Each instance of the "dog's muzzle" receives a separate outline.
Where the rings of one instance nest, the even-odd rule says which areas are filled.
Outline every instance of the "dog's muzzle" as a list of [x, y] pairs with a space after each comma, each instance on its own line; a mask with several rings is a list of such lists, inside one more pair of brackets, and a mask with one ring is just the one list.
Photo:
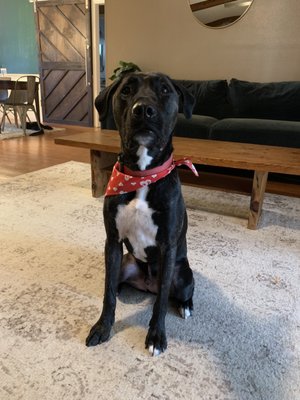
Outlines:
[[140, 100], [140, 101], [135, 102], [133, 106], [132, 106], [130, 118], [131, 120], [131, 125], [132, 139], [140, 145], [149, 146], [155, 139], [157, 130], [158, 112], [154, 105], [149, 104], [149, 102]]

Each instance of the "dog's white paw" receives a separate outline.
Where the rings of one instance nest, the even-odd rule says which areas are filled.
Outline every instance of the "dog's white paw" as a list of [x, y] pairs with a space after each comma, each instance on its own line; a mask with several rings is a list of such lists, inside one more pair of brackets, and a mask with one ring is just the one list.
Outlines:
[[188, 307], [180, 307], [179, 310], [180, 315], [183, 319], [187, 319], [192, 316], [192, 310]]
[[161, 351], [153, 346], [154, 345], [150, 345], [148, 349], [149, 353], [153, 356], [157, 356], [161, 354]]

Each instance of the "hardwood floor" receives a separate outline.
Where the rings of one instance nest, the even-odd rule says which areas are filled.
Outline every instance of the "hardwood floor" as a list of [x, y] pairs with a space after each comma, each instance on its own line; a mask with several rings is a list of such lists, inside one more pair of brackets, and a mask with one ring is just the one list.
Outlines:
[[65, 146], [59, 146], [54, 143], [54, 138], [60, 136], [76, 133], [83, 130], [94, 130], [94, 128], [68, 126], [64, 126], [65, 130], [61, 131], [48, 131], [44, 134], [39, 136], [29, 136], [6, 140], [0, 140], [0, 181], [26, 173], [69, 161], [90, 162], [89, 150], [83, 149], [76, 149]]

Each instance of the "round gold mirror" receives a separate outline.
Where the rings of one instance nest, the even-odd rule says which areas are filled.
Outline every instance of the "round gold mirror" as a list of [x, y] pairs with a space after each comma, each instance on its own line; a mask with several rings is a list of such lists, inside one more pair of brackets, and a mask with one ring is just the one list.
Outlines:
[[190, 6], [194, 16], [202, 23], [208, 27], [219, 28], [228, 26], [240, 19], [247, 11], [251, 5], [254, 0], [189, 0]]

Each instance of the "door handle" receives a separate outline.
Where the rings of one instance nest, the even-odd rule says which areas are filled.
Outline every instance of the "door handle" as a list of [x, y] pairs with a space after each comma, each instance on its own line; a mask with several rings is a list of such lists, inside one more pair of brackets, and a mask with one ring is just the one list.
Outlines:
[[89, 43], [86, 43], [85, 60], [85, 71], [86, 85], [87, 87], [90, 86], [90, 83], [88, 79], [88, 63], [89, 51], [90, 47]]

